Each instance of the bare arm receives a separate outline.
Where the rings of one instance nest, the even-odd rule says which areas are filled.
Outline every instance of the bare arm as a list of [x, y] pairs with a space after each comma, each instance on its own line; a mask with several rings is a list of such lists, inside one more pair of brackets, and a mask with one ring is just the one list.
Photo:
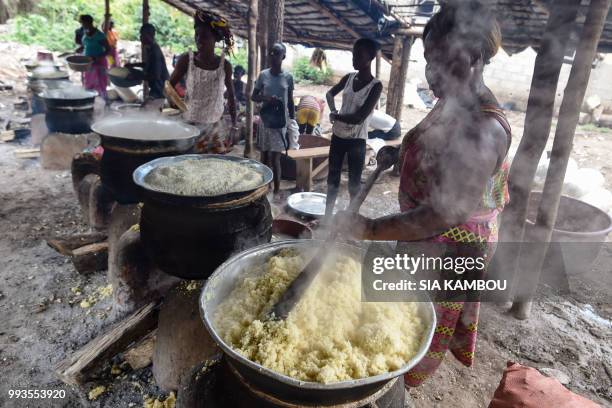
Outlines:
[[231, 63], [225, 59], [225, 85], [227, 94], [228, 104], [229, 111], [233, 126], [235, 127], [237, 122], [236, 103], [233, 84], [232, 79], [233, 72]]
[[295, 119], [295, 107], [293, 94], [294, 88], [293, 84], [293, 80], [292, 78], [291, 83], [291, 84], [288, 90], [288, 110], [289, 116], [291, 119]]
[[440, 234], [451, 227], [464, 223], [480, 204], [485, 187], [498, 162], [500, 151], [504, 151], [506, 142], [502, 139], [489, 133], [488, 136], [470, 135], [466, 137], [453, 137], [448, 140], [449, 145], [430, 168], [440, 170], [431, 175], [428, 181], [430, 193], [428, 201], [406, 212], [391, 215], [367, 221], [366, 239], [410, 241], [421, 240]]
[[187, 72], [189, 63], [189, 55], [186, 53], [180, 56], [170, 77], [169, 81], [173, 88], [177, 84], [183, 79]]
[[337, 116], [337, 120], [350, 124], [359, 124], [363, 122], [366, 117], [370, 115], [374, 109], [380, 97], [383, 88], [382, 83], [377, 83], [371, 90], [365, 102], [356, 112], [344, 114], [340, 114]]
[[344, 88], [348, 80], [350, 74], [347, 74], [335, 85], [326, 93], [326, 99], [331, 113], [337, 112], [334, 99], [336, 95], [340, 93]]

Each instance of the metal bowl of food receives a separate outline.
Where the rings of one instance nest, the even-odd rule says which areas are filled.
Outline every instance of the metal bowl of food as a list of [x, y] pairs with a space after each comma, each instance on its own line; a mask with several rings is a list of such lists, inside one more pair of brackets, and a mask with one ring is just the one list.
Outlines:
[[77, 72], [88, 72], [91, 67], [94, 61], [93, 57], [82, 55], [73, 55], [66, 57], [66, 61], [71, 69]]
[[[224, 202], [241, 198], [250, 194], [268, 185], [272, 180], [273, 174], [271, 169], [257, 161], [240, 157], [224, 155], [204, 154], [185, 154], [185, 155], [170, 157], [165, 157], [154, 160], [142, 165], [135, 170], [133, 175], [133, 179], [136, 184], [145, 190], [145, 194], [159, 201], [170, 202], [177, 204], [196, 205]], [[219, 160], [242, 166], [253, 170], [261, 176], [257, 183], [242, 185], [230, 188], [227, 192], [213, 195], [195, 194], [187, 194], [174, 191], [170, 191], [152, 182], [148, 177], [152, 172], [159, 168], [163, 167], [167, 168], [185, 161], [192, 161], [194, 160], [201, 161], [204, 165], [206, 161], [215, 160]]]
[[[325, 383], [301, 381], [274, 371], [248, 359], [236, 351], [221, 338], [215, 327], [215, 315], [222, 302], [228, 298], [240, 278], [262, 265], [272, 256], [278, 254], [280, 250], [291, 248], [306, 252], [311, 251], [321, 245], [321, 241], [305, 240], [275, 242], [250, 249], [236, 255], [218, 267], [205, 284], [200, 299], [200, 307], [205, 326], [215, 341], [225, 353], [229, 362], [240, 374], [245, 379], [256, 388], [279, 399], [298, 403], [339, 404], [359, 401], [375, 393], [396, 377], [403, 375], [418, 363], [426, 354], [432, 339], [436, 323], [435, 311], [430, 301], [417, 302], [417, 310], [425, 326], [420, 346], [416, 354], [399, 369], [388, 373], [347, 381]], [[335, 251], [361, 260], [365, 255], [365, 249], [336, 243]]]

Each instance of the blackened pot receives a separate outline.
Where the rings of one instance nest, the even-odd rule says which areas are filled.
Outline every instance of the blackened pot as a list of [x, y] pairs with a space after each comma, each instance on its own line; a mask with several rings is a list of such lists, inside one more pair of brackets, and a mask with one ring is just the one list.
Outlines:
[[206, 206], [189, 206], [172, 204], [146, 196], [141, 214], [140, 227], [141, 239], [147, 253], [159, 268], [168, 274], [186, 279], [205, 279], [232, 255], [246, 249], [270, 242], [272, 234], [272, 217], [270, 205], [265, 195], [267, 188], [263, 188], [242, 199], [231, 201], [224, 205], [219, 203]]
[[121, 204], [131, 204], [141, 202], [143, 190], [133, 182], [133, 173], [136, 168], [148, 162], [161, 157], [181, 155], [189, 152], [192, 148], [199, 133], [195, 127], [180, 122], [143, 115], [134, 117], [116, 118], [106, 118], [93, 124], [90, 128], [101, 137], [101, 144], [104, 150], [101, 162], [100, 176], [103, 184], [111, 193], [116, 201]]
[[69, 106], [65, 107], [46, 104], [46, 109], [45, 120], [48, 130], [53, 133], [61, 133], [76, 134], [89, 133], [91, 130], [91, 126], [94, 116], [94, 108], [93, 104], [80, 106]]

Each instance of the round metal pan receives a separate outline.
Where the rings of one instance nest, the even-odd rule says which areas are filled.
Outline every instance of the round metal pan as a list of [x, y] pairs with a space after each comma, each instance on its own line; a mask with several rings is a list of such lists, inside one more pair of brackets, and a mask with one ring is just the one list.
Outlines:
[[38, 96], [44, 100], [45, 104], [48, 109], [57, 108], [79, 107], [93, 105], [97, 92], [83, 90], [83, 97], [79, 98], [64, 98], [50, 97], [47, 89], [39, 93]]
[[[203, 154], [186, 154], [186, 155], [166, 157], [153, 160], [140, 166], [134, 171], [133, 176], [134, 183], [141, 187], [145, 193], [145, 197], [149, 197], [166, 203], [180, 205], [203, 205], [224, 202], [234, 200], [245, 196], [267, 185], [272, 181], [273, 175], [272, 170], [258, 161], [239, 157], [225, 155]], [[145, 180], [146, 176], [157, 167], [192, 159], [201, 160], [207, 160], [212, 159], [225, 160], [234, 162], [249, 166], [259, 172], [263, 177], [263, 181], [259, 184], [251, 189], [215, 196], [188, 196], [169, 193], [149, 185]]]
[[[197, 128], [180, 121], [148, 115], [139, 115], [135, 114], [121, 117], [112, 117], [103, 119], [94, 123], [91, 127], [92, 131], [100, 135], [103, 148], [114, 150], [124, 153], [135, 154], [175, 153], [186, 151], [194, 146], [196, 138], [200, 133]], [[151, 137], [154, 133], [162, 136]]]
[[293, 193], [288, 199], [287, 204], [290, 209], [296, 213], [303, 216], [318, 218], [325, 216], [326, 195], [321, 193], [309, 192]]
[[[207, 281], [200, 297], [200, 308], [205, 326], [215, 341], [226, 354], [233, 366], [252, 384], [261, 390], [284, 400], [324, 404], [338, 404], [358, 401], [376, 392], [391, 380], [404, 374], [417, 364], [426, 354], [433, 337], [436, 324], [435, 309], [430, 301], [418, 302], [419, 313], [427, 326], [419, 350], [415, 356], [399, 369], [385, 374], [354, 380], [331, 383], [327, 384], [301, 381], [278, 373], [247, 359], [222, 340], [215, 330], [214, 316], [219, 305], [229, 296], [235, 285], [244, 274], [265, 263], [267, 259], [286, 248], [295, 248], [301, 251], [307, 252], [319, 247], [323, 241], [303, 240], [291, 240], [274, 242], [247, 250], [236, 255], [217, 268]], [[335, 243], [336, 253], [342, 253], [362, 259], [366, 249]]]

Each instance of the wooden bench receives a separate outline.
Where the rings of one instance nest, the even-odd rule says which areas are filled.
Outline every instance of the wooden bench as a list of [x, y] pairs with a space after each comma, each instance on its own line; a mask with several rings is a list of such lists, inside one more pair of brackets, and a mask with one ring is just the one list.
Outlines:
[[[313, 167], [313, 159], [325, 157], [326, 159], [329, 155], [330, 146], [322, 146], [288, 151], [288, 156], [296, 161], [296, 188], [300, 191], [312, 191], [313, 177], [315, 177], [328, 166], [328, 161], [327, 159], [314, 168]], [[384, 142], [388, 146], [401, 146], [402, 138]]]

